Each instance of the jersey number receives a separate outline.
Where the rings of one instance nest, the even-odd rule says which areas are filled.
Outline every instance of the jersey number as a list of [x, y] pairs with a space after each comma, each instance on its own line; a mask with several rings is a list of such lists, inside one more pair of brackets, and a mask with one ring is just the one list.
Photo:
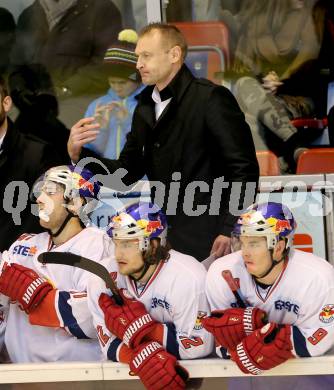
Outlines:
[[182, 345], [185, 348], [183, 349], [188, 349], [192, 347], [196, 347], [202, 345], [203, 345], [203, 341], [200, 337], [188, 338], [181, 336], [180, 338]]
[[318, 330], [314, 332], [312, 336], [308, 337], [308, 341], [313, 345], [315, 345], [319, 343], [328, 333], [327, 331], [322, 328], [319, 328]]

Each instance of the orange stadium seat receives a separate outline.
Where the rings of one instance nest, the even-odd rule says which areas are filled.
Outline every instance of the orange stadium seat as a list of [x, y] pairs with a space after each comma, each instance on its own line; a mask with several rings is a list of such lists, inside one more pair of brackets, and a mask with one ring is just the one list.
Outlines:
[[199, 22], [177, 22], [172, 23], [179, 28], [185, 36], [189, 47], [186, 62], [197, 77], [205, 77], [216, 83], [221, 84], [223, 72], [230, 63], [229, 40], [229, 34], [227, 26], [223, 22], [215, 21], [203, 21]]
[[329, 173], [334, 173], [334, 148], [315, 148], [304, 151], [300, 156], [298, 160], [296, 174], [306, 174]]
[[302, 128], [306, 129], [310, 128], [314, 129], [323, 130], [328, 126], [328, 121], [326, 117], [322, 119], [312, 118], [298, 118], [291, 120], [291, 123], [297, 128]]
[[277, 156], [272, 152], [269, 150], [264, 150], [262, 151], [257, 151], [256, 154], [260, 169], [260, 176], [276, 176], [281, 174], [279, 163]]
[[321, 119], [317, 118], [296, 118], [291, 121], [292, 125], [299, 129], [304, 131], [307, 137], [307, 131], [311, 131], [311, 133], [315, 137], [311, 144], [315, 147], [319, 147], [320, 145], [325, 146], [329, 146], [330, 142], [329, 138], [328, 125], [328, 121], [327, 116]]

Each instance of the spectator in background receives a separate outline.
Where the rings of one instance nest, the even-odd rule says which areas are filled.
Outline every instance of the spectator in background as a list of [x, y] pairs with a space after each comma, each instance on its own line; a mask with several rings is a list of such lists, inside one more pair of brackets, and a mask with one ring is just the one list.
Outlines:
[[[319, 0], [316, 5], [315, 10], [315, 14], [314, 16], [318, 26], [323, 26], [323, 28], [318, 29], [318, 34], [320, 35], [322, 42], [318, 62], [319, 62], [318, 67], [321, 71], [326, 70], [325, 72], [326, 77], [316, 78], [315, 83], [319, 84], [320, 80], [320, 92], [316, 99], [325, 107], [329, 109], [328, 114], [328, 129], [330, 144], [332, 148], [334, 145], [334, 96], [328, 96], [328, 107], [324, 102], [324, 98], [327, 99], [327, 92], [333, 91], [334, 77], [334, 2], [331, 0]], [[321, 115], [325, 115], [327, 113], [322, 111]], [[329, 88], [328, 83], [331, 83]]]
[[[227, 6], [235, 11], [240, 7], [239, 3], [244, 0], [170, 0], [162, 2], [162, 11], [168, 23], [173, 22], [206, 21], [217, 20], [219, 16], [221, 6], [227, 1]], [[147, 19], [146, 0], [112, 0], [121, 12], [123, 20], [123, 24], [125, 28], [132, 28], [139, 32], [147, 23]]]
[[246, 0], [220, 0], [220, 4], [222, 9], [225, 10], [227, 10], [233, 14], [237, 14], [240, 10], [242, 6], [242, 3]]
[[117, 159], [125, 143], [126, 135], [131, 129], [132, 116], [137, 103], [136, 96], [141, 90], [140, 74], [136, 69], [137, 56], [135, 54], [135, 46], [138, 36], [134, 30], [123, 30], [118, 37], [118, 41], [114, 42], [110, 48], [106, 52], [104, 60], [104, 71], [109, 83], [110, 87], [107, 94], [93, 101], [89, 106], [84, 117], [90, 117], [94, 116], [100, 125], [100, 132], [97, 138], [85, 147], [94, 151], [100, 156], [111, 159]]
[[12, 100], [19, 111], [19, 114], [15, 120], [15, 125], [21, 133], [33, 135], [51, 144], [57, 151], [62, 158], [64, 163], [70, 160], [67, 151], [67, 142], [69, 131], [66, 127], [57, 117], [59, 112], [58, 107], [58, 103], [54, 88], [49, 74], [43, 65], [39, 64], [32, 64], [19, 66], [10, 74], [8, 83]]
[[14, 19], [12, 15], [9, 11], [4, 8], [0, 7], [0, 74], [4, 74], [7, 72], [10, 61], [10, 55], [12, 47], [15, 41], [15, 33], [16, 25]]
[[99, 67], [102, 63], [104, 55], [110, 43], [117, 39], [117, 34], [122, 28], [122, 22], [120, 12], [111, 0], [35, 0], [33, 4], [23, 11], [18, 20], [16, 42], [11, 55], [11, 61], [14, 66], [37, 64], [43, 64], [50, 74], [59, 99], [60, 113], [59, 119], [66, 124], [72, 124], [74, 120], [82, 117], [89, 102], [106, 90], [107, 86], [106, 80], [102, 77]]
[[321, 45], [318, 61], [319, 61], [320, 68], [329, 70], [329, 81], [334, 81], [334, 2], [331, 0], [319, 0], [315, 5], [313, 15], [315, 21], [316, 29], [317, 34], [322, 44]]
[[[322, 112], [318, 106], [316, 112], [320, 111], [320, 116], [325, 116], [328, 108], [330, 108], [334, 102], [334, 98], [329, 96], [327, 102], [327, 92], [330, 92], [328, 86], [329, 83], [333, 84], [334, 80], [334, 2], [331, 0], [319, 0], [314, 7], [314, 18], [317, 29], [317, 33], [321, 42], [321, 46], [319, 56], [317, 62], [317, 72], [318, 76], [313, 83], [317, 83], [319, 92], [316, 98], [323, 108]], [[320, 74], [323, 77], [319, 77], [319, 72]], [[332, 141], [330, 145], [334, 145]], [[318, 87], [320, 82], [320, 88]], [[332, 138], [334, 135], [332, 132]], [[313, 81], [314, 77], [312, 77]]]
[[96, 75], [94, 66], [102, 63], [103, 57], [109, 43], [117, 38], [117, 32], [121, 30], [121, 15], [111, 0], [36, 0], [33, 4], [25, 9], [18, 19], [16, 44], [13, 50], [12, 57], [13, 64], [17, 65], [37, 63], [45, 65], [52, 76], [55, 86], [59, 89], [59, 93], [68, 94], [78, 94], [92, 88], [100, 90], [104, 84]]
[[0, 78], [0, 176], [1, 180], [0, 189], [1, 198], [0, 213], [0, 252], [9, 248], [10, 244], [22, 233], [28, 231], [33, 233], [41, 231], [38, 223], [38, 219], [31, 214], [31, 206], [29, 202], [27, 204], [29, 192], [35, 180], [48, 168], [61, 162], [60, 158], [51, 146], [42, 141], [27, 135], [20, 133], [7, 116], [11, 108], [12, 102], [11, 98], [8, 94], [7, 86], [1, 75]]
[[[235, 200], [237, 209], [244, 200], [246, 182], [252, 182], [254, 191], [258, 177], [258, 165], [249, 128], [237, 103], [230, 91], [206, 80], [195, 78], [184, 63], [187, 47], [184, 37], [175, 26], [161, 23], [155, 23], [149, 25], [140, 32], [136, 48], [138, 57], [137, 66], [146, 87], [138, 97], [139, 102], [134, 113], [131, 132], [127, 135], [127, 141], [118, 160], [100, 159], [113, 174], [118, 168], [125, 168], [128, 173], [124, 178], [124, 183], [128, 185], [135, 184], [145, 173], [152, 184], [152, 195], [165, 189], [162, 199], [154, 199], [166, 212], [170, 229], [169, 239], [173, 249], [191, 255], [201, 261], [210, 254], [219, 256], [230, 251], [229, 233], [236, 218], [229, 205]], [[68, 144], [68, 148], [71, 159], [75, 162], [88, 155], [81, 147], [94, 140], [98, 133], [99, 124], [93, 124], [95, 117], [81, 119], [72, 128]], [[219, 199], [215, 212], [211, 209], [210, 204], [215, 193], [213, 182], [226, 181], [219, 190]], [[238, 196], [231, 197], [231, 186], [235, 181], [239, 185]], [[180, 190], [175, 193], [172, 186], [178, 185]], [[96, 163], [90, 170], [95, 171], [99, 169]], [[161, 187], [157, 189], [156, 181], [161, 182]], [[249, 202], [250, 195], [245, 202]]]
[[310, 139], [306, 139], [305, 134], [301, 135], [289, 121], [293, 118], [311, 116], [314, 112], [314, 103], [308, 92], [305, 96], [304, 84], [300, 86], [300, 90], [295, 89], [283, 92], [285, 82], [311, 60], [317, 59], [319, 53], [320, 43], [316, 33], [314, 21], [312, 17], [312, 8], [314, 0], [268, 0], [263, 1], [245, 1], [242, 9], [236, 18], [239, 28], [239, 37], [232, 72], [233, 76], [238, 79], [235, 85], [235, 94], [240, 105], [244, 112], [252, 116], [262, 125], [276, 136], [275, 142], [281, 140], [282, 146], [277, 148], [276, 152], [285, 157], [292, 170], [300, 153], [318, 133], [308, 133]]
[[200, 21], [215, 20], [219, 17], [219, 13], [221, 4], [221, 0], [187, 0], [183, 1], [173, 0], [169, 0], [165, 6], [166, 8], [166, 18], [168, 22], [179, 22], [183, 21], [187, 22], [192, 21]]

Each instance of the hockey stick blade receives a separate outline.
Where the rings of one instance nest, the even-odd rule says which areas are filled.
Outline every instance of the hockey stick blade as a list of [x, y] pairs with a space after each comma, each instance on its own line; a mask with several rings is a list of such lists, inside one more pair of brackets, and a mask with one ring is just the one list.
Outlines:
[[96, 275], [103, 279], [107, 287], [112, 291], [114, 299], [118, 305], [123, 305], [123, 299], [120, 294], [116, 286], [107, 269], [102, 265], [94, 261], [89, 259], [72, 253], [66, 252], [43, 252], [38, 257], [38, 261], [43, 264], [59, 264], [71, 266], [80, 268]]
[[238, 285], [234, 279], [232, 274], [230, 270], [223, 270], [222, 273], [223, 278], [224, 278], [235, 297], [240, 308], [245, 308], [248, 306], [246, 299], [244, 298]]

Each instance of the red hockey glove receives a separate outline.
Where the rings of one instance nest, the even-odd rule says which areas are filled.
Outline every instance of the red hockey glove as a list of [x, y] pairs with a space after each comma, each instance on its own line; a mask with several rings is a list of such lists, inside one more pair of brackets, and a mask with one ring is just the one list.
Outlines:
[[123, 291], [121, 288], [120, 293], [124, 300], [124, 304], [121, 306], [117, 305], [114, 299], [103, 293], [101, 295], [99, 299], [99, 304], [104, 313], [105, 323], [110, 332], [111, 332], [125, 343], [130, 348], [134, 348], [138, 346], [147, 333], [151, 332], [157, 323], [153, 320], [143, 304], [135, 299], [125, 296]]
[[239, 343], [247, 336], [251, 334], [255, 330], [262, 327], [266, 322], [266, 313], [261, 309], [250, 307], [244, 308], [229, 308], [231, 309], [213, 311], [210, 316], [202, 319], [202, 324], [207, 331], [213, 334], [218, 344], [229, 350], [234, 350]]
[[52, 285], [43, 278], [40, 277], [36, 272], [29, 268], [16, 264], [9, 264], [2, 272], [0, 278], [0, 293], [1, 293], [7, 296], [13, 301], [18, 301], [21, 309], [28, 313], [34, 310], [47, 294], [47, 293], [53, 289]]
[[165, 351], [161, 345], [157, 342], [154, 341], [140, 345], [135, 351], [130, 362], [130, 368], [133, 374], [138, 375], [147, 390], [178, 390], [185, 389], [187, 380], [189, 376], [187, 370], [182, 367], [174, 356]]
[[291, 325], [278, 325], [274, 323], [268, 323], [268, 324], [249, 335], [238, 345], [235, 351], [231, 351], [231, 357], [237, 364], [243, 373], [256, 375], [261, 374], [261, 370], [268, 370], [284, 362], [293, 356], [291, 352], [292, 346], [290, 338], [291, 332]]

